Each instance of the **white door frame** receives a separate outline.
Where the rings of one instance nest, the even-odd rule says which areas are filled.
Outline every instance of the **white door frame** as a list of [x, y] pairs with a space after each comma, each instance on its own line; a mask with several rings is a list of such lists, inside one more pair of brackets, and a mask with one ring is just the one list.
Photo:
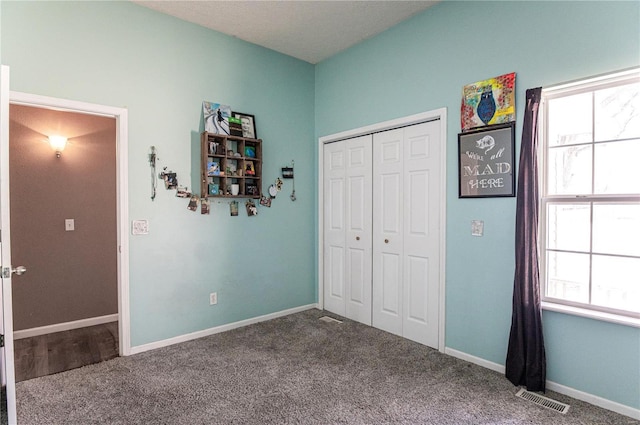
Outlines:
[[323, 173], [324, 161], [323, 148], [325, 144], [345, 139], [425, 122], [439, 119], [441, 136], [443, 162], [440, 176], [444, 186], [441, 192], [440, 200], [440, 221], [439, 244], [440, 248], [439, 281], [439, 333], [438, 350], [444, 353], [445, 345], [445, 296], [446, 230], [446, 142], [447, 112], [446, 108], [438, 109], [358, 128], [320, 137], [318, 141], [318, 266], [318, 305], [320, 309], [324, 309], [324, 275], [323, 271], [324, 263], [323, 247], [324, 223], [324, 178]]
[[128, 110], [124, 108], [114, 107], [30, 94], [20, 92], [10, 91], [9, 96], [9, 103], [13, 104], [43, 108], [93, 115], [97, 115], [116, 118], [116, 177], [117, 199], [117, 242], [118, 246], [117, 265], [118, 293], [119, 356], [131, 355], [130, 320], [129, 275], [128, 190]]

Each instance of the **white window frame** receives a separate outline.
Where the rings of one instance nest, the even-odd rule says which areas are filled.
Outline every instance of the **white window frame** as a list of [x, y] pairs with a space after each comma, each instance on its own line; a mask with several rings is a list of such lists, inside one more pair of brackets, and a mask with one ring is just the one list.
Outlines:
[[627, 83], [640, 81], [640, 67], [628, 70], [582, 80], [542, 89], [542, 93], [539, 118], [539, 130], [540, 140], [538, 152], [540, 177], [539, 230], [540, 288], [543, 309], [626, 325], [640, 328], [640, 314], [588, 304], [578, 303], [562, 299], [547, 297], [546, 292], [547, 279], [546, 274], [547, 203], [575, 202], [592, 203], [602, 201], [615, 201], [619, 202], [640, 200], [640, 195], [636, 194], [622, 196], [618, 195], [590, 195], [586, 196], [566, 195], [547, 195], [547, 177], [548, 130], [547, 126], [548, 114], [547, 102], [551, 99], [598, 90]]

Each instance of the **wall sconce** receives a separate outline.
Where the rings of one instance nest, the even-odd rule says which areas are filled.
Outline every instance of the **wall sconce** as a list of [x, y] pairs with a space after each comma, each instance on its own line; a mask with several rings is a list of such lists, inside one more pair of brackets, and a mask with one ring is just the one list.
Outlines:
[[56, 152], [56, 156], [59, 158], [61, 157], [61, 153], [64, 149], [66, 145], [67, 139], [66, 137], [60, 136], [49, 136], [49, 143], [52, 149]]

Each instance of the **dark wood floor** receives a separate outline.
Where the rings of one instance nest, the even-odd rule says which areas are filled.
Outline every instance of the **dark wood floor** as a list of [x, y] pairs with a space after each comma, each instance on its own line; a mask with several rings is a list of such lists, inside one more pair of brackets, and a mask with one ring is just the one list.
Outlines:
[[110, 323], [33, 337], [15, 340], [14, 345], [16, 382], [56, 373], [111, 359], [118, 356], [118, 321]]

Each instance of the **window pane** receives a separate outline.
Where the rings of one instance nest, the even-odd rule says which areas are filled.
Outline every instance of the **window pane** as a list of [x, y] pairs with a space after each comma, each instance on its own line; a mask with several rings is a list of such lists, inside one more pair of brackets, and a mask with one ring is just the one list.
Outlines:
[[591, 194], [592, 154], [592, 145], [583, 145], [579, 146], [559, 147], [548, 150], [548, 193], [552, 195], [569, 194]]
[[548, 251], [547, 260], [547, 297], [557, 298], [576, 302], [585, 303], [589, 303], [589, 254], [583, 254], [567, 253]]
[[590, 246], [590, 204], [548, 204], [547, 213], [547, 230], [548, 228], [547, 243], [548, 247], [554, 249], [589, 252]]
[[595, 175], [594, 177], [595, 193], [602, 194], [623, 194], [640, 193], [640, 178], [638, 178], [637, 164], [640, 157], [640, 139], [635, 139], [626, 141], [603, 143], [599, 143], [595, 145]]
[[640, 256], [640, 203], [627, 203], [625, 204], [594, 204], [593, 221], [593, 251], [599, 253]]
[[593, 287], [592, 304], [612, 308], [631, 311], [640, 313], [640, 259], [593, 255]]
[[592, 142], [592, 92], [555, 99], [549, 100], [548, 105], [549, 116], [548, 133], [548, 142], [549, 146], [556, 146]]
[[597, 91], [595, 93], [595, 140], [599, 141], [632, 138], [640, 137], [640, 83], [635, 83]]

